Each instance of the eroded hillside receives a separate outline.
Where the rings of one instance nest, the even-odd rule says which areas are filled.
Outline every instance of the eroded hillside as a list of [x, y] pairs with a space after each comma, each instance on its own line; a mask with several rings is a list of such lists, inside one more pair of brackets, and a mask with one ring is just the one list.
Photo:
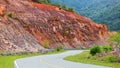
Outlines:
[[40, 4], [36, 3], [26, 0], [0, 0], [0, 50], [11, 51], [36, 51], [46, 48], [54, 48], [62, 45], [66, 48], [76, 48], [80, 47], [87, 48], [94, 44], [105, 44], [109, 32], [108, 32], [106, 27], [105, 25], [97, 24], [96, 24], [88, 18], [81, 16], [80, 16], [73, 12], [67, 11], [57, 7], [44, 4]]

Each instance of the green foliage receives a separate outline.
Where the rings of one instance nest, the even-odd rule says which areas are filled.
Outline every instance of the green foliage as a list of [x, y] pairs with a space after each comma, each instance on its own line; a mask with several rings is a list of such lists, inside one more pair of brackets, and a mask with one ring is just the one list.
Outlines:
[[105, 61], [111, 62], [115, 62], [117, 58], [116, 57], [112, 55], [109, 55], [105, 57]]
[[93, 56], [97, 54], [97, 53], [101, 53], [102, 51], [100, 46], [98, 45], [93, 47], [90, 49], [90, 54]]
[[104, 46], [102, 47], [103, 51], [108, 52], [112, 50], [112, 48], [108, 45], [106, 46]]
[[[14, 61], [17, 59], [29, 57], [43, 55], [39, 52], [31, 52], [27, 53], [25, 52], [22, 52], [18, 53], [12, 55], [8, 55], [10, 56], [6, 55], [2, 56], [0, 54], [0, 68], [14, 68]], [[64, 52], [64, 50], [62, 51], [57, 52], [59, 51], [46, 52], [48, 53], [45, 54], [56, 54]]]
[[74, 8], [68, 7], [65, 5], [60, 5], [60, 8], [73, 12], [74, 10], [72, 9]]
[[[107, 66], [111, 68], [120, 68], [120, 63], [114, 62], [115, 60], [114, 61], [115, 57], [114, 56], [109, 58], [106, 60], [106, 57], [101, 57], [91, 56], [89, 53], [89, 51], [85, 51], [79, 54], [65, 57], [64, 59], [70, 61], [82, 63], [89, 64], [91, 64], [103, 66]], [[113, 62], [110, 62], [111, 60]], [[105, 59], [103, 60], [100, 59]], [[108, 61], [109, 59], [110, 61]]]
[[68, 11], [74, 11], [73, 8], [68, 8]]
[[14, 17], [13, 13], [9, 13], [8, 16], [8, 17], [13, 18], [14, 18]]
[[66, 9], [67, 9], [66, 5], [61, 5], [61, 8]]
[[55, 51], [59, 51], [63, 50], [64, 46], [63, 48], [63, 45], [61, 45], [55, 49]]
[[36, 2], [48, 4], [51, 3], [50, 0], [32, 0]]
[[43, 42], [41, 43], [44, 48], [49, 48], [49, 44], [48, 40], [43, 40], [45, 41], [41, 41]]
[[48, 4], [54, 6], [67, 10], [73, 12], [74, 11], [73, 8], [69, 8], [65, 6], [67, 5], [54, 4], [50, 2], [52, 1], [48, 0], [32, 0], [39, 3], [41, 3]]
[[61, 7], [61, 5], [57, 4], [51, 4], [52, 6]]
[[78, 13], [83, 16], [85, 16], [92, 19], [93, 21], [97, 23], [106, 24], [108, 26], [109, 30], [116, 30], [116, 31], [120, 30], [120, 0], [113, 0], [115, 1], [111, 0], [68, 0], [70, 1], [64, 0], [51, 0], [52, 3], [60, 4], [62, 5], [66, 5], [66, 6], [74, 8], [74, 10]]
[[114, 35], [111, 35], [110, 37], [111, 41], [112, 41], [120, 43], [120, 33], [119, 32]]

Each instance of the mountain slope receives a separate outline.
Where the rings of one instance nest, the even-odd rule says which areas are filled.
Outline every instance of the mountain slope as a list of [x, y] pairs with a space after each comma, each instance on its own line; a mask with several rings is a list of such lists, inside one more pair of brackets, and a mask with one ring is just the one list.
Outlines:
[[106, 26], [101, 24], [97, 24], [92, 21], [88, 18], [81, 16], [77, 15], [76, 13], [64, 10], [57, 7], [44, 4], [35, 3], [29, 0], [0, 0], [0, 50], [9, 51], [37, 51], [46, 48], [55, 48], [59, 46], [63, 46], [66, 48], [77, 48], [81, 47], [86, 48], [90, 47], [95, 44], [102, 44], [102, 45], [106, 43], [106, 38], [108, 37], [109, 33], [107, 30]]
[[63, 5], [67, 5], [69, 7], [73, 7], [77, 13], [78, 13], [83, 16], [89, 17], [90, 18], [97, 23], [106, 24], [110, 30], [120, 30], [120, 26], [119, 28], [120, 24], [120, 0], [68, 0], [70, 1], [64, 0], [51, 0], [52, 3], [62, 4]]

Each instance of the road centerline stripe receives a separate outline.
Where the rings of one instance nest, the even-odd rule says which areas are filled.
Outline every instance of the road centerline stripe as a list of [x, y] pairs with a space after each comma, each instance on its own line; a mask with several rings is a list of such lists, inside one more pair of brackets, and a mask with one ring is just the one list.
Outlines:
[[58, 68], [65, 68], [62, 66], [58, 66], [60, 65], [53, 64], [43, 61], [43, 59], [40, 59], [40, 61], [50, 66]]

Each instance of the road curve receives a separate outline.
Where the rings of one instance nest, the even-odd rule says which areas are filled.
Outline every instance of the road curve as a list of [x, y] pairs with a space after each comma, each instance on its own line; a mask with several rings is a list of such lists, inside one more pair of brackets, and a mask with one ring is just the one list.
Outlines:
[[64, 60], [62, 59], [65, 57], [71, 55], [77, 54], [82, 52], [82, 50], [71, 50], [73, 51], [69, 51], [59, 54], [49, 55], [35, 56], [37, 57], [24, 58], [15, 60], [14, 64], [14, 68], [108, 68], [106, 67], [93, 65], [80, 63], [72, 62]]

